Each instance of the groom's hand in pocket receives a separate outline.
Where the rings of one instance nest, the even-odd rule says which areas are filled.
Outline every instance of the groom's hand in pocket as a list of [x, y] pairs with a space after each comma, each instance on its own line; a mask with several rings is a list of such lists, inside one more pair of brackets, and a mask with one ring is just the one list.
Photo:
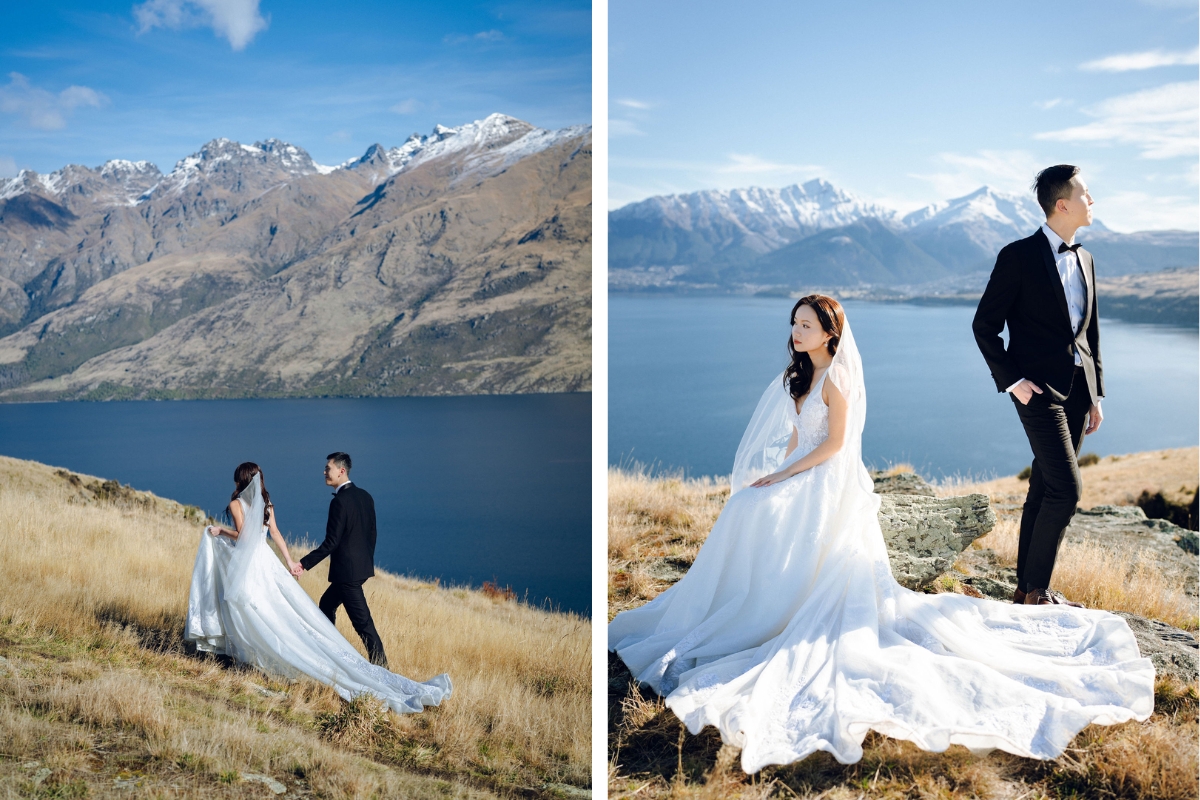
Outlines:
[[1028, 405], [1034, 394], [1042, 394], [1043, 392], [1038, 386], [1027, 379], [1023, 379], [1011, 389], [1011, 393], [1024, 405]]

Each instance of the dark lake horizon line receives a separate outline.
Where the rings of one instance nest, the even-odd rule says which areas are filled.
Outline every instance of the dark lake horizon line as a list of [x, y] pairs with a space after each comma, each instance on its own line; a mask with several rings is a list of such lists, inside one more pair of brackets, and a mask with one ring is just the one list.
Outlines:
[[256, 398], [185, 400], [48, 401], [0, 404], [0, 453], [122, 483], [221, 517], [229, 499], [234, 467], [243, 461], [258, 462], [277, 509], [280, 528], [289, 542], [322, 542], [330, 492], [321, 475], [327, 453], [345, 451], [354, 459], [350, 478], [374, 496], [377, 514], [376, 566], [394, 574], [448, 585], [480, 587], [485, 581], [508, 587], [533, 606], [590, 616], [591, 392], [349, 398]]

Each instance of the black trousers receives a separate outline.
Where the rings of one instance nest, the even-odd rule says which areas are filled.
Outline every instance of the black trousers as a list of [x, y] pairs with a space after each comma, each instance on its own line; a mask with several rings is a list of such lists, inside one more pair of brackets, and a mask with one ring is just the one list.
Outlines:
[[1034, 394], [1027, 406], [1012, 398], [1034, 454], [1026, 501], [1022, 512], [1017, 564], [1018, 587], [1021, 591], [1049, 588], [1058, 549], [1063, 535], [1074, 514], [1082, 495], [1082, 483], [1078, 465], [1091, 398], [1082, 368], [1077, 367], [1069, 394], [1062, 403], [1055, 402], [1046, 394]]
[[367, 650], [370, 662], [388, 668], [388, 663], [381, 640], [377, 632], [362, 589], [365, 579], [356, 582], [332, 583], [319, 601], [319, 608], [331, 622], [336, 624], [336, 612], [339, 605], [344, 606], [353, 627], [360, 637]]

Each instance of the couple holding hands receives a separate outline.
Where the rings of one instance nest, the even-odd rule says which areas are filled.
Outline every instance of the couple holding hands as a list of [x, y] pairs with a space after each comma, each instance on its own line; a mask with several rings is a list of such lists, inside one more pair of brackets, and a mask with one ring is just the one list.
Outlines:
[[[330, 685], [346, 700], [368, 691], [397, 712], [418, 712], [450, 696], [453, 685], [445, 673], [421, 683], [390, 672], [386, 655], [363, 592], [363, 583], [374, 574], [376, 520], [372, 495], [350, 481], [351, 457], [337, 451], [326, 457], [325, 482], [334, 489], [323, 543], [299, 560], [294, 562], [277, 524], [276, 515], [259, 466], [249, 461], [236, 467], [229, 514], [235, 528], [208, 526], [198, 549], [190, 588], [185, 637], [201, 651], [227, 655], [288, 679], [305, 675]], [[316, 605], [295, 580], [329, 556], [329, 587]], [[370, 658], [365, 660], [335, 628], [337, 607], [343, 605]], [[265, 544], [269, 535], [287, 564], [286, 569]]]

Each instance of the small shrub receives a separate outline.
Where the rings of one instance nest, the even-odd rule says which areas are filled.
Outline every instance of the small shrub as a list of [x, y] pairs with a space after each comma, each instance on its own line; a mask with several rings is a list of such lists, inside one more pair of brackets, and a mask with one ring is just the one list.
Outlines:
[[1097, 464], [1100, 460], [1100, 457], [1094, 453], [1084, 453], [1078, 457], [1078, 467], [1085, 467]]
[[1032, 472], [1031, 466], [1026, 466], [1016, 476], [1018, 480], [1026, 481], [1030, 479]]
[[1180, 527], [1197, 530], [1197, 520], [1195, 509], [1197, 501], [1195, 495], [1189, 504], [1177, 503], [1167, 498], [1159, 491], [1151, 494], [1148, 490], [1144, 490], [1135, 502], [1150, 519], [1165, 519]]
[[500, 587], [498, 582], [484, 581], [481, 590], [484, 595], [491, 599], [504, 601], [516, 599], [516, 592], [509, 586]]

